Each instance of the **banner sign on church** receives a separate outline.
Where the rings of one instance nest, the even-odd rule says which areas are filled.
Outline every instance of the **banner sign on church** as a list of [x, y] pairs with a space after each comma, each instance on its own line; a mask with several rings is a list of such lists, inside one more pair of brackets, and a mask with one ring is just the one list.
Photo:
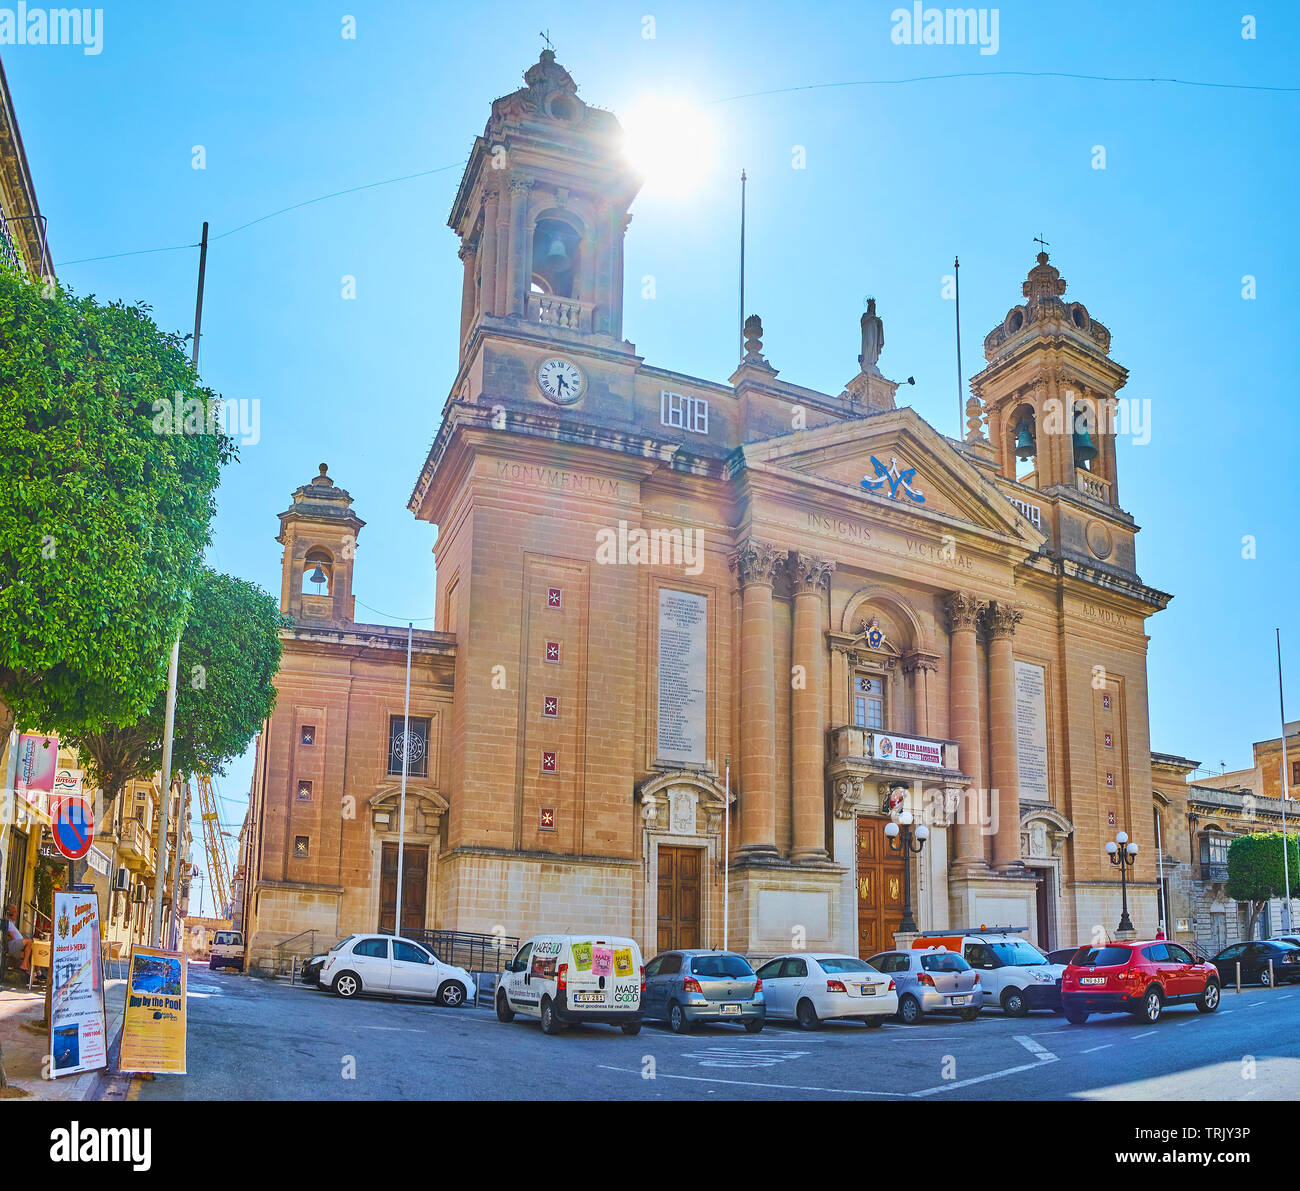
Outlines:
[[872, 752], [874, 757], [881, 760], [934, 768], [943, 768], [942, 742], [881, 733], [872, 733]]

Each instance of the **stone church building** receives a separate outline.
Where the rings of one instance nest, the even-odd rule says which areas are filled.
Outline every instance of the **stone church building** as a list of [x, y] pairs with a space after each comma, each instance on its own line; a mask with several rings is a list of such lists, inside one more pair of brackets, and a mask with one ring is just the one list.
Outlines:
[[[245, 855], [245, 920], [254, 964], [298, 931], [317, 930], [317, 940], [394, 926], [402, 748], [409, 760], [401, 927], [509, 934], [597, 929], [636, 936], [648, 956], [667, 946], [721, 946], [726, 911], [730, 947], [760, 956], [795, 945], [868, 954], [893, 944], [908, 893], [918, 929], [1000, 923], [1025, 927], [1044, 948], [1084, 941], [1118, 921], [1118, 883], [1103, 846], [1122, 829], [1141, 845], [1129, 902], [1137, 930], [1155, 933], [1156, 903], [1146, 669], [1146, 620], [1170, 600], [1137, 575], [1134, 518], [1120, 506], [1113, 417], [1127, 371], [1109, 355], [1110, 336], [1041, 253], [1002, 323], [988, 333], [963, 440], [945, 436], [896, 399], [897, 385], [879, 369], [883, 330], [873, 305], [845, 341], [845, 390], [824, 394], [783, 379], [763, 354], [760, 320], [747, 321], [744, 360], [726, 382], [687, 376], [645, 361], [623, 334], [623, 244], [638, 180], [623, 156], [617, 118], [587, 105], [548, 49], [515, 92], [497, 100], [469, 158], [449, 219], [464, 267], [459, 367], [408, 508], [436, 529], [436, 631], [414, 632], [410, 734], [402, 735], [407, 632], [356, 621], [351, 593], [361, 519], [323, 466], [280, 516], [286, 633], [277, 709], [260, 735]], [[905, 855], [884, 831], [902, 809], [930, 830]]]

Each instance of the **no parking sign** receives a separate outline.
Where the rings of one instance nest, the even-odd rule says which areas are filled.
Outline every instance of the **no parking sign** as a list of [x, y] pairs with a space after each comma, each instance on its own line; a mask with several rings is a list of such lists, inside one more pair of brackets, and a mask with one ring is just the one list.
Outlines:
[[51, 802], [51, 829], [55, 846], [61, 855], [70, 860], [83, 859], [89, 851], [94, 837], [94, 827], [91, 809], [87, 799], [78, 795], [64, 795]]

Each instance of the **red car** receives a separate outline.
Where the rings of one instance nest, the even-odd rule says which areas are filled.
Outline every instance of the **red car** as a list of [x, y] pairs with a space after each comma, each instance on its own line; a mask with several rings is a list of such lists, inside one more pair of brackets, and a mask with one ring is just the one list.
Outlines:
[[1192, 1003], [1203, 1013], [1211, 1013], [1220, 1005], [1220, 975], [1212, 963], [1199, 961], [1180, 944], [1159, 940], [1110, 943], [1080, 948], [1063, 974], [1061, 988], [1063, 1006], [1068, 1022], [1082, 1025], [1092, 1013], [1130, 1012], [1153, 1024], [1158, 1021], [1166, 1005]]

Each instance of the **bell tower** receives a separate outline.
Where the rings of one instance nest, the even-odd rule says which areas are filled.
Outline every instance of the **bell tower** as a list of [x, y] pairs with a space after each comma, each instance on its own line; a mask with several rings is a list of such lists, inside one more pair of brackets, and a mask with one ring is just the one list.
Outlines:
[[525, 87], [495, 101], [485, 131], [475, 142], [447, 223], [462, 241], [459, 252], [464, 268], [459, 352], [463, 362], [474, 329], [480, 324], [523, 321], [582, 336], [594, 336], [618, 343], [622, 337], [623, 239], [630, 217], [627, 210], [642, 181], [623, 153], [623, 131], [613, 114], [584, 104], [571, 77], [548, 47], [524, 75]]
[[354, 622], [354, 601], [351, 588], [357, 536], [365, 523], [351, 510], [352, 498], [348, 492], [336, 486], [327, 473], [327, 464], [321, 463], [317, 477], [294, 492], [290, 509], [279, 514], [282, 529], [276, 540], [283, 545], [281, 610], [300, 623], [342, 625]]
[[969, 381], [973, 395], [968, 442], [980, 442], [979, 415], [981, 406], [997, 470], [1003, 477], [1046, 492], [1065, 490], [1118, 509], [1115, 443], [1117, 392], [1127, 381], [1127, 370], [1109, 357], [1110, 331], [1092, 317], [1082, 303], [1065, 299], [1066, 282], [1042, 250], [1021, 288], [1026, 302], [1012, 308], [984, 340], [986, 367]]

